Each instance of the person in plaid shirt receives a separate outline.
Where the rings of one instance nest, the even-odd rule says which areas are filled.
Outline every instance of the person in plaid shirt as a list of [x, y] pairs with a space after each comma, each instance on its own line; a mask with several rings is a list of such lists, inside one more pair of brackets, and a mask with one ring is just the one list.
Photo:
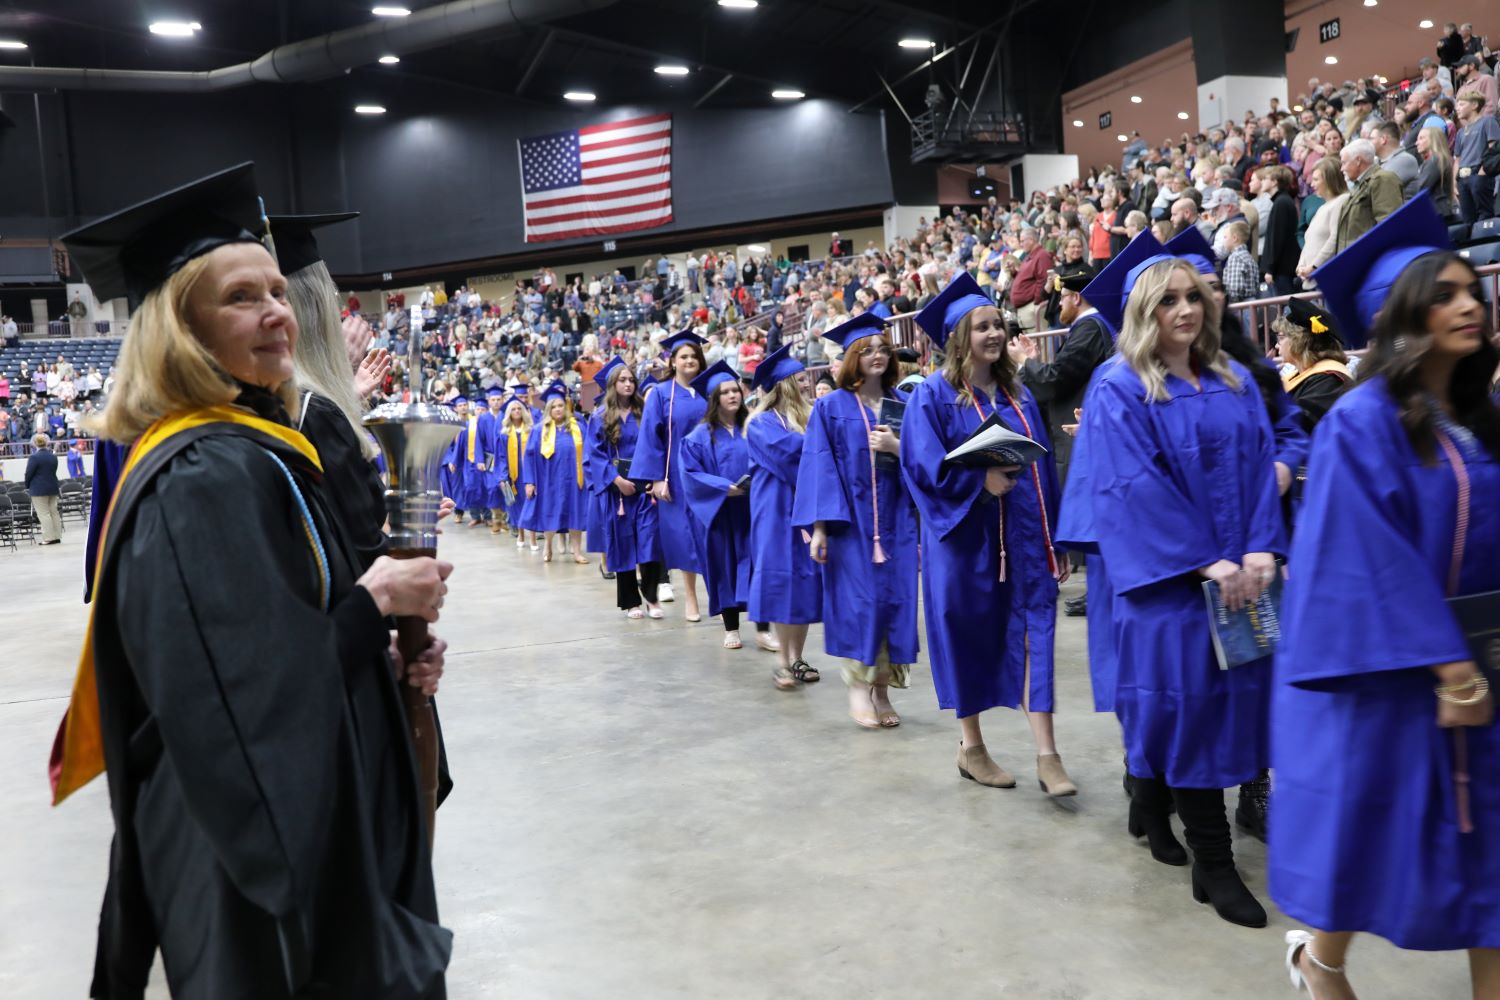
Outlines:
[[1259, 290], [1260, 277], [1256, 262], [1248, 250], [1249, 226], [1245, 221], [1237, 221], [1226, 227], [1225, 242], [1229, 252], [1223, 267], [1223, 280], [1227, 302], [1234, 303], [1256, 298]]

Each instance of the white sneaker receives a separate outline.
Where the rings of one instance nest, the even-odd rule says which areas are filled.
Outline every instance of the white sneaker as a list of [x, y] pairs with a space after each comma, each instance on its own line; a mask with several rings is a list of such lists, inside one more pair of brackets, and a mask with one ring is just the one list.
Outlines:
[[672, 588], [670, 584], [663, 583], [659, 585], [658, 592], [658, 603], [673, 603], [676, 599]]

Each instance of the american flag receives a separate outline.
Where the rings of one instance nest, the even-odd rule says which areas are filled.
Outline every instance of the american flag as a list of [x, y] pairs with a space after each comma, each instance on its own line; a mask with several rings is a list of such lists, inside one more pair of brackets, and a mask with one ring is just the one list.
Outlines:
[[671, 178], [671, 114], [660, 114], [589, 126], [581, 129], [521, 139], [518, 143], [523, 189], [523, 212], [526, 242], [541, 242], [651, 228], [672, 221]]

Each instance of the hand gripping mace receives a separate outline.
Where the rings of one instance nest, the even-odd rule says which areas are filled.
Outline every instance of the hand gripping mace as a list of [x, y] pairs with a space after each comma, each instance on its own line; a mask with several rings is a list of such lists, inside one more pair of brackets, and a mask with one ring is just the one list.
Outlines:
[[[362, 421], [375, 437], [383, 453], [389, 478], [385, 496], [392, 558], [402, 559], [436, 555], [438, 518], [442, 499], [440, 476], [443, 454], [463, 425], [462, 419], [447, 406], [418, 401], [386, 403], [375, 408]], [[434, 710], [430, 699], [419, 689], [406, 683], [404, 677], [398, 684], [409, 720], [430, 844], [435, 830], [439, 749]], [[397, 646], [405, 664], [411, 666], [426, 648], [429, 641], [427, 621], [419, 617], [407, 616], [397, 618]]]

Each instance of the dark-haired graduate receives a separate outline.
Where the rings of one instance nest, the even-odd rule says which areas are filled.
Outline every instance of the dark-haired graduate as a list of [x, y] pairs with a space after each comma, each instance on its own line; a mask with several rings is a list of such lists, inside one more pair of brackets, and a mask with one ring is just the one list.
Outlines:
[[[704, 581], [711, 615], [722, 616], [725, 648], [740, 649], [739, 622], [749, 594], [751, 563], [748, 490], [740, 483], [749, 471], [749, 457], [744, 430], [747, 413], [745, 393], [734, 370], [721, 360], [708, 369], [693, 382], [694, 391], [708, 404], [702, 422], [681, 442], [682, 492], [692, 514], [692, 522], [698, 533], [698, 548], [703, 555]], [[757, 622], [757, 643], [764, 649], [775, 651], [768, 623]]]
[[300, 403], [291, 364], [299, 332], [276, 261], [256, 237], [264, 228], [251, 166], [246, 164], [160, 196], [63, 237], [74, 264], [101, 296], [128, 298], [133, 316], [98, 432], [131, 449], [104, 520], [88, 636], [50, 769], [56, 803], [105, 771], [115, 824], [91, 996], [143, 997], [158, 948], [169, 991], [176, 997], [378, 997], [434, 1000], [442, 996], [452, 935], [439, 926], [421, 793], [388, 645], [386, 615], [438, 618], [449, 567], [433, 559], [376, 558], [364, 569], [325, 497], [319, 453], [294, 426]]
[[883, 319], [866, 312], [822, 335], [845, 348], [835, 390], [816, 400], [805, 436], [793, 510], [793, 525], [811, 532], [811, 558], [824, 566], [823, 621], [826, 654], [846, 659], [841, 671], [848, 690], [850, 716], [863, 728], [893, 728], [901, 722], [889, 700], [888, 688], [907, 688], [910, 669], [919, 652], [917, 629], [917, 530], [915, 512], [898, 464], [877, 461], [878, 455], [899, 456], [899, 437], [879, 419], [882, 398], [894, 398], [898, 374]]
[[[1474, 998], [1500, 997], [1500, 733], [1493, 724], [1497, 657], [1477, 633], [1500, 622], [1500, 412], [1488, 389], [1499, 359], [1481, 279], [1470, 263], [1451, 250], [1446, 227], [1424, 196], [1406, 204], [1313, 274], [1352, 348], [1369, 345], [1357, 382], [1319, 421], [1288, 574], [1272, 716], [1275, 783], [1268, 854], [1270, 894], [1286, 914], [1317, 929], [1288, 933], [1291, 979], [1320, 999], [1353, 997], [1354, 967], [1346, 973], [1346, 955], [1355, 932], [1373, 933], [1407, 950], [1468, 950]], [[1460, 619], [1455, 597], [1478, 605]]]
[[1268, 763], [1269, 657], [1222, 671], [1216, 662], [1202, 587], [1205, 578], [1219, 584], [1231, 609], [1255, 599], [1271, 583], [1286, 545], [1276, 481], [1274, 440], [1265, 405], [1248, 371], [1220, 350], [1218, 305], [1195, 265], [1176, 257], [1152, 252], [1129, 267], [1102, 271], [1099, 278], [1119, 285], [1125, 305], [1116, 358], [1106, 363], [1085, 400], [1074, 467], [1062, 506], [1092, 504], [1085, 521], [1102, 553], [1114, 593], [1110, 613], [1117, 670], [1114, 705], [1123, 730], [1129, 774], [1135, 779], [1130, 828], [1148, 835], [1154, 857], [1166, 864], [1184, 864], [1187, 860], [1172, 834], [1164, 802], [1172, 796], [1194, 855], [1192, 894], [1232, 923], [1264, 927], [1267, 915], [1236, 872], [1223, 788], [1251, 781]]
[[1053, 655], [1058, 584], [1070, 574], [1068, 559], [1053, 546], [1059, 486], [1051, 453], [1029, 466], [963, 467], [946, 462], [944, 456], [965, 442], [992, 414], [1012, 431], [1050, 447], [1044, 418], [1032, 394], [1018, 380], [1000, 311], [972, 278], [961, 272], [917, 315], [916, 322], [945, 357], [942, 369], [927, 377], [909, 399], [902, 428], [901, 465], [921, 519], [923, 604], [932, 674], [940, 708], [955, 710], [961, 729], [957, 766], [961, 776], [992, 787], [1013, 788], [1017, 781], [986, 752], [979, 714], [996, 706], [1020, 709], [1027, 717], [1036, 747], [1038, 784], [1049, 797], [1077, 794], [1055, 747], [1052, 718], [1054, 708]]
[[575, 564], [587, 564], [588, 560], [582, 553], [581, 537], [585, 524], [587, 499], [585, 492], [586, 477], [584, 469], [586, 454], [582, 428], [570, 409], [566, 388], [554, 382], [542, 394], [543, 419], [540, 428], [533, 432], [528, 442], [523, 475], [528, 502], [526, 527], [543, 535], [543, 561], [553, 561], [553, 535], [561, 535], [560, 544], [570, 541]]
[[673, 486], [681, 477], [681, 441], [699, 424], [708, 406], [692, 386], [706, 366], [702, 345], [708, 341], [687, 329], [664, 339], [661, 346], [668, 354], [671, 379], [654, 387], [645, 398], [636, 453], [632, 463], [632, 474], [652, 482], [651, 493], [658, 503], [659, 535], [665, 569], [682, 571], [685, 618], [692, 623], [701, 620], [697, 594], [697, 577], [703, 570], [703, 555], [697, 548], [698, 531], [691, 522], [692, 515], [684, 499]]
[[475, 422], [471, 417], [469, 402], [465, 397], [459, 396], [448, 402], [455, 412], [464, 422], [464, 426], [444, 454], [440, 478], [440, 487], [444, 496], [455, 501], [454, 523], [462, 523], [468, 498], [468, 492], [465, 482], [468, 472], [467, 454], [472, 443], [476, 449], [480, 448], [476, 437], [471, 436]]
[[802, 455], [805, 430], [811, 411], [808, 379], [803, 365], [791, 356], [789, 343], [776, 350], [757, 367], [752, 388], [760, 395], [747, 423], [746, 432], [752, 478], [750, 489], [752, 573], [747, 609], [752, 621], [772, 623], [779, 645], [780, 662], [773, 674], [773, 683], [783, 690], [820, 680], [820, 673], [803, 659], [808, 626], [821, 619], [822, 603], [821, 569], [813, 562], [802, 534], [792, 523], [793, 503]]
[[605, 569], [615, 574], [618, 607], [631, 619], [664, 617], [657, 597], [662, 571], [659, 555], [657, 503], [632, 475], [631, 465], [638, 441], [642, 403], [636, 391], [635, 373], [617, 356], [593, 376], [602, 392], [589, 425], [589, 487], [602, 502], [601, 525]]

